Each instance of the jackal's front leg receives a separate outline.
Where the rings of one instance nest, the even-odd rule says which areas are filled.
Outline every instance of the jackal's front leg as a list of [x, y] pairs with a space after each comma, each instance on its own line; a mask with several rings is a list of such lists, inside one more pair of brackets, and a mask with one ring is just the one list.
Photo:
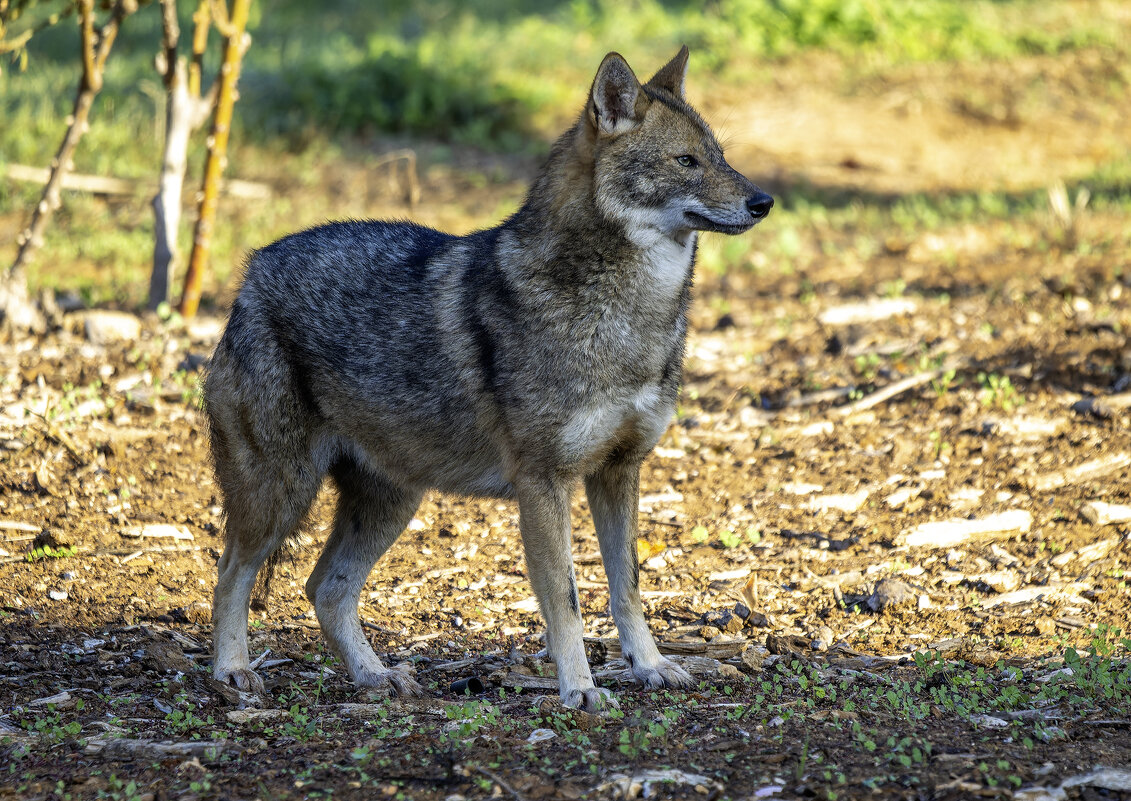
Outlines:
[[596, 712], [612, 699], [607, 690], [595, 687], [584, 649], [583, 629], [571, 552], [568, 484], [547, 479], [542, 481], [525, 481], [516, 487], [520, 508], [520, 526], [529, 576], [547, 626], [547, 646], [556, 666], [561, 698], [565, 705]]
[[693, 686], [693, 680], [685, 670], [660, 654], [646, 623], [639, 592], [639, 571], [637, 551], [637, 525], [640, 463], [635, 461], [609, 462], [585, 481], [587, 495], [594, 520], [605, 570], [609, 581], [611, 610], [618, 629], [623, 656], [636, 680], [650, 688]]

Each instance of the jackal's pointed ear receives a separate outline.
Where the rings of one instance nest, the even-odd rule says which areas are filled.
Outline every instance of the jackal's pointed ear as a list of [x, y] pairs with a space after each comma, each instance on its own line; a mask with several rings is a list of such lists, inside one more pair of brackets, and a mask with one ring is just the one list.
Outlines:
[[610, 52], [602, 61], [591, 89], [588, 110], [589, 119], [601, 133], [614, 136], [621, 134], [637, 126], [650, 102], [634, 73], [625, 60], [618, 53]]
[[675, 57], [663, 67], [646, 83], [650, 87], [666, 90], [676, 97], [682, 99], [684, 95], [685, 78], [689, 55], [689, 50], [685, 44]]

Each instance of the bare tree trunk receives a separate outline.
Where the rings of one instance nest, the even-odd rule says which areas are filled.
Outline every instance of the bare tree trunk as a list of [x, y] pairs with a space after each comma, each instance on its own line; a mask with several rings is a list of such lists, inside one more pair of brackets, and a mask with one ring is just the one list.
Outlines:
[[219, 93], [209, 145], [199, 214], [194, 233], [193, 247], [179, 310], [186, 319], [195, 315], [199, 305], [202, 283], [210, 252], [213, 226], [216, 214], [220, 180], [227, 161], [226, 153], [234, 104], [237, 96], [236, 90], [243, 54], [247, 46], [245, 32], [251, 0], [232, 0], [231, 12], [223, 27], [227, 37], [224, 58], [221, 70]]
[[[148, 306], [153, 309], [170, 300], [173, 277], [178, 263], [178, 234], [182, 208], [182, 193], [187, 164], [187, 152], [191, 133], [203, 123], [207, 116], [213, 97], [202, 99], [199, 95], [199, 78], [196, 82], [196, 93], [190, 86], [189, 69], [184, 58], [177, 58], [179, 31], [176, 13], [176, 0], [162, 0], [164, 50], [158, 60], [167, 91], [165, 139], [162, 168], [158, 192], [153, 201], [155, 216], [154, 255]], [[206, 33], [209, 19], [207, 0], [203, 0], [194, 18], [197, 29], [193, 42], [201, 39], [200, 28]]]
[[68, 129], [51, 167], [51, 174], [42, 196], [33, 213], [31, 222], [18, 238], [19, 249], [14, 262], [0, 281], [0, 299], [5, 327], [26, 330], [42, 328], [41, 317], [30, 303], [26, 279], [26, 267], [35, 251], [42, 245], [44, 233], [54, 213], [61, 204], [60, 190], [64, 175], [73, 168], [72, 158], [79, 142], [88, 128], [89, 112], [95, 97], [101, 88], [105, 64], [123, 19], [137, 9], [137, 0], [119, 0], [115, 4], [110, 19], [94, 34], [94, 0], [79, 0], [83, 72]]

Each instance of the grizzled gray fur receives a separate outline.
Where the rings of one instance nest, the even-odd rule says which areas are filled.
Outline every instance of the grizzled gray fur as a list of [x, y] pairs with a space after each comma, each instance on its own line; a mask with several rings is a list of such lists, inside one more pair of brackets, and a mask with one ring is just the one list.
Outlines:
[[291, 235], [254, 253], [210, 369], [204, 391], [216, 471], [224, 496], [226, 531], [214, 602], [215, 676], [245, 690], [262, 691], [262, 680], [249, 668], [246, 627], [250, 596], [260, 569], [298, 529], [327, 474], [339, 490], [334, 529], [306, 586], [325, 637], [358, 685], [412, 694], [421, 690], [408, 673], [384, 666], [363, 635], [358, 616], [358, 596], [373, 565], [405, 528], [427, 489], [517, 500], [528, 573], [541, 608], [565, 704], [600, 709], [609, 693], [595, 687], [586, 658], [570, 546], [570, 497], [576, 485], [583, 482], [597, 530], [623, 653], [634, 677], [648, 687], [688, 685], [689, 674], [659, 653], [646, 624], [639, 597], [636, 543], [640, 464], [663, 434], [674, 412], [680, 384], [697, 232], [743, 233], [767, 214], [774, 201], [728, 165], [711, 131], [683, 98], [686, 48], [644, 85], [616, 53], [603, 60], [579, 121], [559, 139], [521, 209], [499, 226], [460, 238], [406, 222], [341, 222]]

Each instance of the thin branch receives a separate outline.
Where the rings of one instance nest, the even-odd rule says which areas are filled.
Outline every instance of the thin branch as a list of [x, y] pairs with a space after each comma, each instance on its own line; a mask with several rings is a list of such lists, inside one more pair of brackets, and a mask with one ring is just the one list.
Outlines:
[[111, 16], [98, 32], [98, 43], [96, 48], [93, 20], [94, 13], [93, 0], [80, 0], [81, 28], [82, 33], [81, 50], [83, 72], [69, 126], [51, 167], [52, 172], [41, 199], [35, 208], [31, 222], [19, 237], [19, 249], [15, 260], [8, 272], [9, 281], [22, 281], [22, 271], [40, 244], [50, 219], [61, 204], [60, 192], [63, 178], [72, 168], [72, 156], [88, 126], [89, 111], [102, 84], [103, 69], [123, 19], [137, 9], [137, 0], [119, 0], [115, 4]]
[[476, 770], [497, 784], [502, 789], [506, 790], [514, 797], [515, 801], [525, 801], [524, 797], [520, 793], [501, 777], [496, 773], [482, 766], [476, 766]]
[[885, 387], [853, 403], [835, 409], [834, 413], [841, 417], [846, 417], [872, 408], [903, 393], [941, 377], [949, 371], [958, 367], [961, 362], [951, 361], [939, 368], [915, 374]]
[[53, 13], [32, 27], [10, 39], [5, 39], [5, 25], [2, 17], [7, 7], [6, 0], [0, 0], [0, 54], [21, 50], [34, 36], [43, 30], [54, 25], [76, 12], [77, 3], [73, 2], [68, 3], [57, 12]]
[[101, 88], [100, 80], [96, 86], [94, 75], [95, 71], [95, 51], [93, 21], [94, 12], [93, 7], [93, 0], [80, 0], [81, 55], [83, 68], [82, 81], [82, 91], [96, 92]]
[[[236, 28], [232, 20], [229, 16], [226, 4], [223, 0], [211, 0], [211, 13], [217, 29], [225, 38], [230, 38], [236, 34]], [[236, 15], [235, 9], [233, 11], [232, 18]]]
[[177, 11], [176, 0], [161, 0], [162, 18], [162, 45], [164, 53], [164, 61], [160, 63], [159, 69], [162, 75], [163, 81], [167, 89], [172, 86], [177, 67], [177, 51], [180, 33]]
[[243, 55], [246, 50], [248, 37], [245, 31], [250, 8], [250, 0], [233, 0], [231, 18], [233, 33], [227, 40], [219, 79], [220, 87], [214, 116], [199, 212], [194, 234], [193, 246], [179, 310], [185, 318], [194, 316], [199, 305], [204, 275], [211, 249], [212, 230], [216, 215], [219, 183], [227, 161], [227, 148], [233, 108], [237, 95], [236, 89]]
[[199, 0], [197, 8], [193, 15], [194, 28], [192, 46], [192, 59], [189, 70], [188, 87], [191, 97], [200, 97], [202, 80], [203, 56], [207, 46], [207, 40], [211, 18], [209, 0]]

